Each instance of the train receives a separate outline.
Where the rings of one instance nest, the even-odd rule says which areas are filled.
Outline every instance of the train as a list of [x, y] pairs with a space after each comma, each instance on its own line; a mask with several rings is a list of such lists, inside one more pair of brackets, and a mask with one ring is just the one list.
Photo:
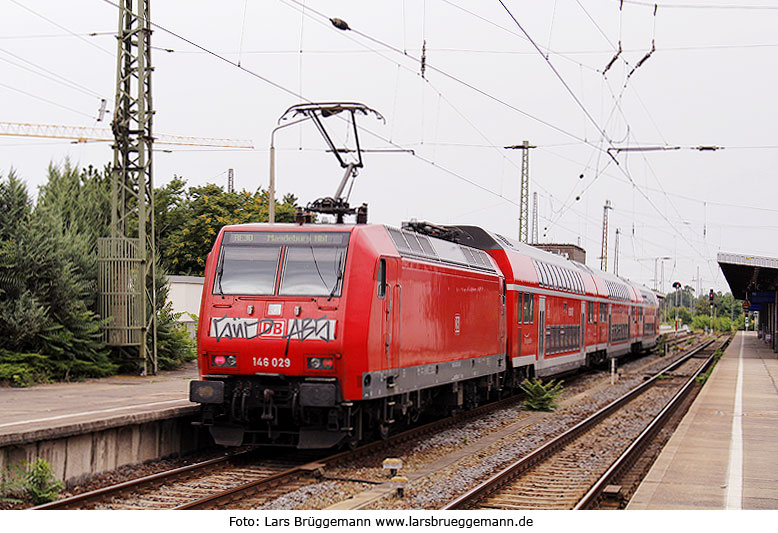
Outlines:
[[384, 437], [429, 413], [442, 414], [468, 409], [514, 392], [525, 378], [557, 376], [652, 348], [658, 341], [658, 300], [656, 294], [644, 286], [472, 225], [442, 226], [414, 220], [397, 227], [378, 224], [306, 224], [302, 218], [298, 224], [242, 224], [222, 227], [207, 259], [197, 334], [198, 380], [190, 382], [190, 400], [202, 406], [199, 422], [220, 446], [271, 445], [310, 449], [355, 446], [369, 438]]

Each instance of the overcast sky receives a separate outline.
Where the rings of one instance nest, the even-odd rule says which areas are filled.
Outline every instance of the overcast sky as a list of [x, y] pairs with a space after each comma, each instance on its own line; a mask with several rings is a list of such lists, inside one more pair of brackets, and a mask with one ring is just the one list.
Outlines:
[[[154, 133], [250, 140], [253, 150], [182, 147], [154, 153], [156, 185], [164, 185], [176, 174], [192, 185], [226, 184], [228, 168], [234, 168], [236, 189], [267, 188], [269, 134], [287, 108], [302, 101], [357, 101], [382, 113], [385, 123], [368, 116], [360, 120], [362, 147], [396, 151], [366, 153], [350, 199], [352, 204], [369, 203], [371, 221], [398, 226], [410, 217], [445, 224], [472, 223], [517, 239], [521, 151], [502, 148], [530, 140], [530, 192], [538, 192], [540, 242], [581, 243], [590, 266], [600, 268], [603, 204], [610, 199], [609, 271], [613, 271], [615, 232], [620, 229], [619, 274], [652, 287], [656, 258], [665, 256], [665, 290], [675, 279], [694, 287], [711, 288], [729, 290], [715, 260], [718, 250], [778, 257], [778, 186], [775, 181], [778, 151], [778, 1], [697, 0], [650, 2], [609, 0], [481, 1], [448, 0], [384, 1], [282, 0], [152, 1], [153, 47]], [[105, 0], [0, 0], [0, 121], [107, 128], [114, 99], [117, 8]], [[333, 194], [343, 172], [311, 123], [276, 133], [278, 197], [291, 191], [302, 204]], [[60, 164], [67, 158], [79, 166], [102, 166], [112, 160], [110, 144], [0, 136], [0, 176], [14, 168], [33, 193], [45, 180], [48, 163]], [[336, 138], [353, 144], [341, 120], [331, 119]], [[328, 20], [331, 16], [346, 20], [353, 31], [336, 30]], [[96, 122], [101, 97], [109, 101], [105, 121]], [[426, 69], [422, 78], [420, 60], [426, 40]], [[614, 151], [625, 148], [665, 148], [657, 151]], [[699, 151], [700, 146], [722, 147], [716, 151]], [[620, 46], [623, 51], [605, 73]]]

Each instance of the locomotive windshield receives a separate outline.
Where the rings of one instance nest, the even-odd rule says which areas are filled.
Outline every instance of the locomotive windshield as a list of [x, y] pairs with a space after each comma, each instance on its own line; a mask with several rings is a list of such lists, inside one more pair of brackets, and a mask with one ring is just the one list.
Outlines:
[[264, 232], [231, 231], [225, 233], [213, 288], [213, 294], [246, 295], [319, 296], [340, 296], [347, 248], [350, 233], [344, 232]]

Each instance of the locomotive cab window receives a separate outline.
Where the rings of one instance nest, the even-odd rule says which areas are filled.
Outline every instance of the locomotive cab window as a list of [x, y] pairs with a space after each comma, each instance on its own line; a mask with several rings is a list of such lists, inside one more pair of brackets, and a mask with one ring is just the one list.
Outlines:
[[256, 247], [223, 245], [219, 266], [215, 275], [213, 291], [214, 294], [236, 294], [259, 295], [273, 294], [278, 264], [281, 250], [281, 246], [272, 246]]
[[321, 296], [340, 296], [344, 272], [349, 233], [340, 232], [270, 232], [229, 231], [224, 234], [221, 250], [220, 260], [214, 280], [213, 294], [248, 295]]
[[377, 297], [382, 300], [385, 296], [386, 282], [386, 259], [380, 259], [379, 262], [377, 276]]

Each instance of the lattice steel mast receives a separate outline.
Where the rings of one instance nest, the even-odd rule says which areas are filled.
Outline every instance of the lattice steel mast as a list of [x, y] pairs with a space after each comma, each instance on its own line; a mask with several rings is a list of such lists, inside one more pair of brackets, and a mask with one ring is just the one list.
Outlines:
[[533, 192], [533, 204], [532, 217], [531, 240], [532, 238], [531, 244], [539, 244], [538, 233], [538, 197], [537, 192]]
[[154, 192], [152, 165], [152, 129], [151, 54], [150, 0], [120, 0], [115, 111], [112, 127], [115, 141], [112, 177], [111, 238], [99, 239], [98, 248], [100, 271], [100, 297], [102, 316], [112, 318], [106, 337], [107, 343], [122, 350], [137, 347], [137, 357], [142, 373], [157, 372], [157, 343], [155, 263]]
[[610, 200], [606, 200], [604, 207], [603, 223], [602, 236], [602, 242], [601, 265], [600, 269], [603, 271], [607, 271], [608, 234], [608, 210], [612, 208]]
[[620, 232], [620, 228], [616, 229], [615, 237], [614, 260], [614, 274], [618, 276], [619, 272], [619, 250]]
[[529, 150], [537, 146], [531, 146], [526, 139], [521, 145], [506, 146], [505, 149], [518, 149], [523, 150], [522, 157], [521, 174], [520, 191], [519, 214], [519, 241], [528, 244], [529, 240]]

